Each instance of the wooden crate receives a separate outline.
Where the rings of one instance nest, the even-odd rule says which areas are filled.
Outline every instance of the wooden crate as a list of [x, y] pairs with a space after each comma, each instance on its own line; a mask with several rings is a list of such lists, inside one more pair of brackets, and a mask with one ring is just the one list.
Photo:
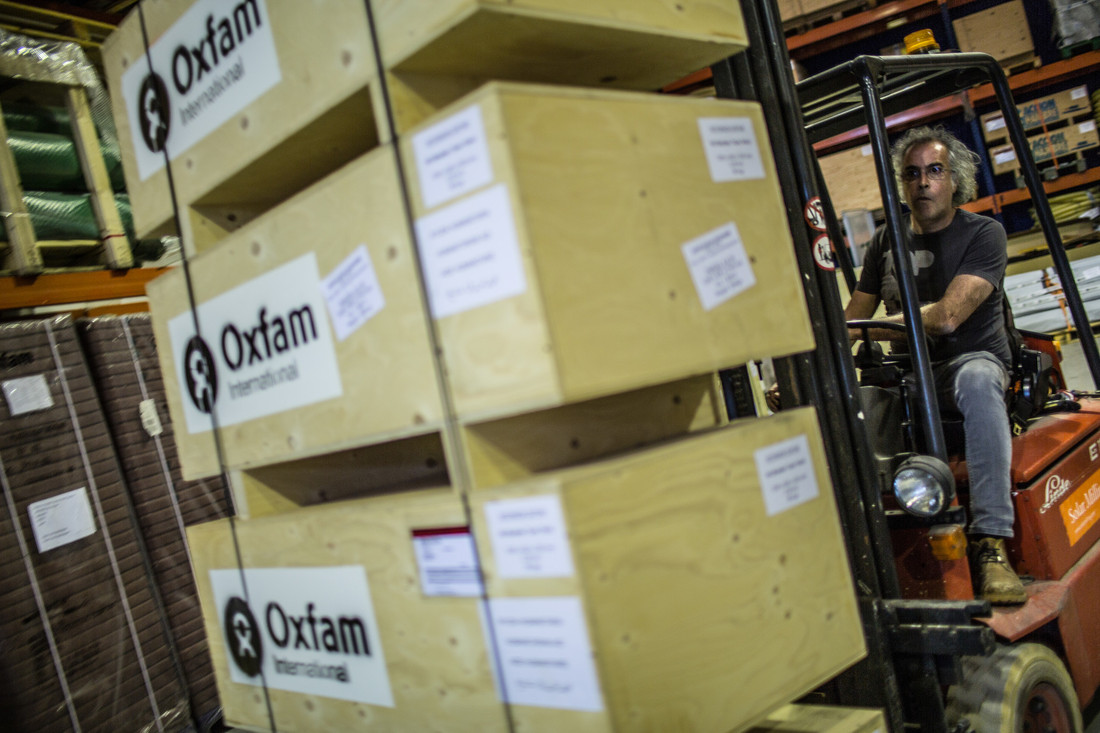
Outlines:
[[[359, 0], [240, 0], [234, 4], [215, 0], [143, 0], [104, 44], [103, 53], [137, 233], [141, 237], [172, 229], [173, 208], [162, 150], [168, 148], [175, 192], [182, 205], [191, 205], [225, 228], [231, 230], [377, 144], [379, 137], [370, 97], [377, 74], [364, 3]], [[148, 73], [142, 18], [148, 34], [153, 68], [161, 80], [161, 95]], [[212, 38], [223, 48], [234, 47], [236, 55], [213, 63]], [[200, 68], [191, 49], [197, 49], [212, 69], [199, 78]], [[169, 107], [167, 134], [156, 124], [164, 107]]]
[[[0, 207], [11, 214], [4, 216], [7, 244], [0, 268], [18, 275], [36, 275], [45, 268], [44, 253], [61, 251], [82, 256], [90, 255], [102, 266], [113, 269], [126, 269], [135, 265], [130, 245], [115, 203], [114, 195], [94, 124], [86, 91], [76, 86], [30, 82], [18, 84], [20, 94], [29, 93], [35, 98], [51, 102], [60, 97], [69, 114], [75, 149], [90, 197], [93, 213], [100, 235], [99, 239], [87, 241], [44, 241], [37, 238], [23, 200], [24, 192], [16, 162], [8, 143], [8, 130], [0, 113]], [[19, 70], [33, 75], [35, 69]]]
[[[1016, 105], [1016, 109], [1025, 131], [1049, 125], [1060, 125], [1070, 119], [1084, 115], [1091, 115], [1092, 108], [1086, 85], [1081, 85]], [[1003, 113], [999, 110], [981, 116], [981, 121], [984, 139], [988, 142], [1007, 141], [1008, 135]]]
[[591, 87], [655, 90], [743, 50], [749, 44], [738, 4], [699, 0], [671, 3], [666, 0], [606, 0], [598, 3], [570, 0], [372, 0], [378, 27], [383, 64], [390, 72], [400, 132], [488, 79], [557, 83]]
[[402, 140], [423, 267], [456, 412], [468, 422], [541, 409], [667, 382], [764, 357], [812, 349], [813, 343], [762, 112], [752, 103], [492, 82]]
[[175, 270], [150, 283], [147, 289], [184, 477], [191, 479], [219, 472], [208, 415], [198, 405], [216, 381], [216, 407], [225, 462], [229, 468], [253, 467], [438, 431], [443, 413], [411, 244], [399, 194], [394, 150], [382, 147], [353, 162], [233, 234], [219, 246], [195, 258], [188, 266], [202, 334], [213, 366], [204, 372], [202, 348], [187, 349], [194, 330], [185, 271]]
[[835, 210], [839, 215], [845, 211], [864, 210], [874, 211], [883, 208], [882, 198], [871, 145], [864, 145], [859, 147], [819, 157], [819, 163]]
[[834, 706], [797, 704], [784, 706], [772, 714], [764, 721], [749, 730], [749, 733], [764, 733], [771, 731], [778, 733], [889, 733], [882, 711], [877, 710]]
[[[340, 503], [262, 519], [235, 520], [242, 565], [251, 573], [258, 569], [296, 569], [322, 577], [329, 568], [352, 568], [368, 585], [369, 616], [360, 607], [353, 609], [356, 616], [367, 616], [373, 659], [382, 665], [386, 675], [368, 682], [352, 667], [349, 688], [371, 702], [334, 698], [324, 690], [312, 693], [291, 690], [299, 680], [277, 671], [273, 660], [294, 655], [276, 647], [269, 635], [262, 636], [265, 677], [277, 730], [293, 732], [376, 730], [417, 733], [428, 730], [485, 733], [508, 731], [503, 708], [495, 692], [479, 608], [479, 597], [426, 597], [422, 591], [411, 532], [461, 527], [467, 524], [459, 498], [447, 488], [413, 494]], [[188, 528], [201, 604], [226, 722], [235, 729], [271, 730], [261, 687], [234, 680], [236, 666], [224, 623], [226, 598], [218, 606], [212, 578], [221, 571], [235, 573], [238, 566], [229, 519]], [[247, 575], [253, 617], [261, 624], [266, 623], [264, 590]], [[314, 602], [317, 617], [333, 613], [325, 601], [311, 597], [302, 583], [294, 613], [305, 614], [307, 603]], [[341, 665], [353, 656], [320, 652], [311, 656], [319, 663]], [[293, 604], [284, 600], [282, 605], [289, 614]], [[393, 704], [383, 704], [387, 691]]]
[[[471, 493], [471, 515], [487, 585], [492, 622], [506, 663], [502, 675], [517, 729], [532, 731], [742, 730], [856, 662], [865, 652], [859, 617], [815, 415], [808, 408], [755, 419], [584, 466], [543, 474], [515, 484]], [[553, 669], [543, 688], [532, 687], [517, 658], [534, 668]], [[555, 652], [530, 652], [537, 640]], [[540, 640], [532, 628], [555, 628]]]
[[[1027, 139], [1036, 164], [1040, 169], [1057, 159], [1061, 164], [1077, 158], [1081, 152], [1100, 146], [1096, 120], [1090, 120], [1082, 123], [1073, 123], [1043, 134], [1029, 136]], [[989, 153], [994, 174], [1007, 173], [1019, 169], [1020, 165], [1013, 145], [1009, 143], [1001, 146], [991, 147]]]
[[1025, 9], [1022, 0], [1012, 0], [952, 21], [960, 52], [986, 52], [1003, 65], [1014, 64], [1019, 61], [1034, 58], [1035, 51]]

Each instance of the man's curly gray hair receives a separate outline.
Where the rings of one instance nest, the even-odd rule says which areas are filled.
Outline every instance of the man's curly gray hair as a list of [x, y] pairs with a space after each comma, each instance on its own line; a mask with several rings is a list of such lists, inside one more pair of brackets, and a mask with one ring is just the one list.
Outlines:
[[944, 145], [948, 152], [948, 164], [952, 176], [957, 186], [952, 198], [952, 204], [957, 207], [972, 200], [977, 192], [976, 172], [980, 159], [978, 155], [969, 149], [955, 136], [941, 126], [931, 127], [926, 126], [910, 129], [894, 143], [891, 150], [892, 162], [899, 191], [904, 191], [901, 178], [905, 156], [914, 146], [927, 143], [938, 142]]

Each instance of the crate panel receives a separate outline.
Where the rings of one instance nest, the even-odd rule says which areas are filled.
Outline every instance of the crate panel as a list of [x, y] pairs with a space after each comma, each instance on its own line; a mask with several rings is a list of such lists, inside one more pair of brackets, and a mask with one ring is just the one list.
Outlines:
[[[1073, 123], [1043, 134], [1028, 136], [1028, 142], [1036, 165], [1041, 169], [1055, 162], [1064, 163], [1075, 158], [1082, 152], [1100, 146], [1096, 120], [1090, 120], [1082, 123]], [[1007, 173], [1021, 168], [1015, 150], [1011, 143], [990, 148], [988, 152], [992, 163], [992, 169], [995, 174]]]
[[[437, 322], [455, 406], [460, 418], [469, 421], [545, 408], [667, 382], [760, 358], [813, 348], [785, 216], [760, 108], [756, 104], [491, 82], [406, 138], [402, 143], [433, 315]], [[699, 125], [712, 123], [737, 130], [723, 141], [736, 164], [713, 178]], [[436, 159], [422, 173], [417, 166], [433, 159], [432, 145], [452, 129], [470, 132], [453, 172]], [[712, 302], [702, 298], [716, 291], [696, 286], [689, 260], [700, 280], [731, 286]]]
[[[166, 146], [172, 159], [172, 180], [179, 203], [209, 208], [214, 219], [226, 206], [265, 211], [376, 144], [380, 138], [374, 118], [370, 86], [377, 77], [365, 6], [355, 0], [248, 0], [231, 5], [207, 0], [144, 0], [138, 12], [131, 13], [104, 45], [103, 54], [137, 234], [146, 236], [172, 229], [173, 205], [165, 168], [143, 170], [137, 160]], [[153, 95], [134, 65], [147, 65], [140, 13], [144, 14], [155, 72], [160, 76], [168, 99], [159, 106], [169, 108], [166, 138], [147, 107]], [[241, 109], [231, 106], [232, 98], [251, 98], [242, 91], [263, 73], [273, 73], [278, 80]], [[173, 49], [198, 49], [212, 68], [209, 73], [179, 60]], [[213, 21], [211, 34], [223, 52], [230, 42], [238, 54], [214, 64], [206, 23], [208, 14]], [[256, 55], [255, 46], [270, 39], [274, 60]], [[221, 22], [237, 29], [229, 41]], [[178, 94], [176, 76], [188, 94]], [[231, 113], [223, 122], [222, 109]]]
[[[234, 469], [259, 466], [431, 432], [441, 424], [442, 412], [413, 255], [400, 200], [393, 149], [381, 148], [353, 162], [283, 205], [243, 227], [218, 247], [194, 259], [189, 269], [203, 337], [214, 360], [218, 395], [215, 404], [227, 467]], [[169, 406], [184, 478], [191, 479], [218, 472], [209, 424], [192, 405], [191, 393], [202, 394], [210, 383], [187, 382], [197, 367], [184, 368], [187, 341], [193, 334], [185, 273], [175, 270], [150, 283], [148, 290]], [[319, 279], [348, 272], [346, 294], [330, 302], [367, 309], [368, 318], [340, 339]], [[227, 417], [237, 405], [250, 403], [263, 412], [266, 398], [282, 408], [287, 396], [271, 397], [288, 384], [300, 395], [311, 389], [318, 400], [238, 422]], [[312, 322], [320, 331], [310, 332], [304, 315], [296, 332], [293, 312], [301, 312], [302, 303], [311, 303]], [[272, 284], [272, 279], [289, 266], [295, 279], [288, 285]], [[298, 381], [270, 383], [268, 373], [283, 374]], [[365, 249], [354, 270], [340, 269]], [[310, 369], [309, 359], [320, 359], [320, 371]], [[374, 271], [378, 286], [371, 288], [367, 272]], [[282, 338], [274, 319], [285, 318]]]
[[952, 22], [960, 51], [988, 53], [1001, 63], [1014, 63], [1022, 57], [1034, 57], [1035, 51], [1030, 29], [1022, 0], [1014, 0], [966, 16]]

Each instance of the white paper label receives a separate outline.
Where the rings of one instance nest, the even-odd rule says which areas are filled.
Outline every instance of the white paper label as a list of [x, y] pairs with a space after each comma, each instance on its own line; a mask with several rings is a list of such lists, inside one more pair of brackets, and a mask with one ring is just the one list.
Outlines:
[[682, 252], [704, 310], [709, 311], [732, 298], [755, 284], [755, 277], [736, 225], [730, 222], [682, 245]]
[[574, 568], [560, 498], [556, 495], [542, 495], [525, 498], [490, 501], [484, 505], [498, 576], [504, 578], [567, 577], [574, 575]]
[[860, 147], [861, 154], [863, 157], [867, 157], [873, 155], [873, 149], [871, 145], [865, 145]]
[[985, 126], [987, 131], [993, 131], [1005, 128], [1006, 124], [1004, 118], [1001, 116], [988, 119]]
[[503, 183], [419, 219], [416, 223], [417, 245], [421, 256], [432, 315], [436, 318], [442, 318], [521, 294], [526, 291], [526, 281], [507, 187]]
[[473, 105], [437, 123], [413, 136], [413, 145], [424, 208], [431, 208], [491, 182], [493, 178], [492, 168], [480, 105]]
[[154, 73], [149, 72], [149, 63], [144, 56], [138, 57], [120, 79], [132, 136], [139, 177], [143, 181], [164, 166], [164, 149], [173, 160], [227, 121], [280, 81], [281, 77], [271, 23], [265, 0], [241, 0], [231, 3], [220, 0], [198, 0], [153, 44], [149, 52]]
[[139, 413], [143, 427], [148, 434], [153, 437], [160, 436], [163, 432], [163, 428], [154, 399], [146, 399], [139, 403]]
[[722, 118], [699, 118], [698, 123], [710, 174], [714, 182], [738, 181], [765, 178], [765, 173], [751, 118], [724, 117]]
[[1076, 100], [1084, 98], [1087, 96], [1087, 86], [1078, 86], [1080, 87], [1073, 88], [1070, 93], [1071, 95], [1071, 99]]
[[244, 569], [248, 601], [241, 584], [240, 569], [210, 570], [210, 577], [219, 621], [226, 644], [225, 660], [233, 682], [325, 697], [389, 707], [395, 706], [366, 574], [362, 566]]
[[819, 492], [807, 438], [804, 434], [755, 451], [754, 456], [767, 514], [770, 517], [818, 497]]
[[7, 380], [0, 384], [9, 408], [10, 416], [14, 417], [21, 414], [43, 410], [52, 407], [54, 403], [48, 384], [43, 374], [34, 375]]
[[581, 602], [574, 597], [494, 598], [489, 601], [490, 624], [498, 647], [501, 663], [502, 699], [510, 704], [598, 712], [604, 708], [598, 683]]
[[27, 509], [38, 551], [43, 553], [94, 534], [96, 529], [86, 487], [71, 491], [29, 504]]
[[467, 527], [436, 530], [413, 530], [413, 543], [420, 573], [421, 586], [425, 596], [452, 596], [481, 597], [482, 588], [473, 539]]
[[995, 163], [1002, 164], [1016, 160], [1016, 155], [1014, 150], [1009, 150], [995, 153], [994, 157]]
[[216, 408], [219, 425], [228, 426], [341, 396], [341, 380], [314, 253], [308, 253], [201, 304], [197, 308], [204, 339], [196, 339], [192, 315], [186, 312], [168, 321], [173, 357], [176, 365], [188, 431], [194, 434], [211, 429], [210, 411]]
[[360, 245], [322, 281], [323, 291], [337, 338], [340, 342], [381, 311], [386, 303], [366, 245]]
[[1084, 133], [1096, 130], [1096, 121], [1089, 121], [1079, 124], [1079, 132]]

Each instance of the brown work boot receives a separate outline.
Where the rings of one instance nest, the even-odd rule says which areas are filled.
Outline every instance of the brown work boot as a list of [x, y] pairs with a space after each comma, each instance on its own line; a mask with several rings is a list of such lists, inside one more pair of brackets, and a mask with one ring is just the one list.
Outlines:
[[1022, 583], [1007, 560], [1004, 538], [986, 536], [973, 541], [969, 545], [970, 562], [974, 585], [979, 598], [987, 600], [994, 605], [1010, 605], [1026, 603], [1028, 597]]

